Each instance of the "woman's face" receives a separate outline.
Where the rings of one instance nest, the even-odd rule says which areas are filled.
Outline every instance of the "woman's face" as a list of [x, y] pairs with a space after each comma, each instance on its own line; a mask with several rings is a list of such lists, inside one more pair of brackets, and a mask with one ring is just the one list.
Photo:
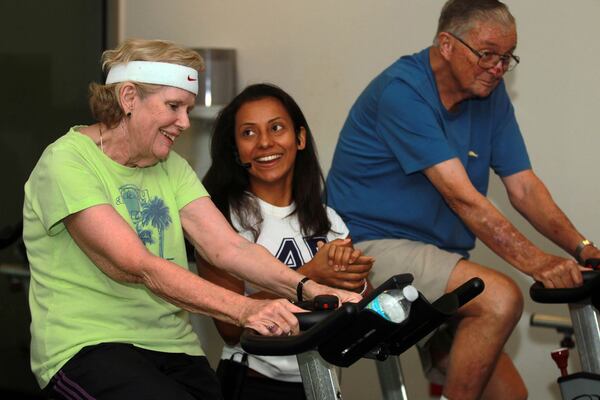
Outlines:
[[292, 120], [285, 108], [277, 98], [268, 97], [263, 99], [248, 102], [241, 106], [236, 115], [235, 122], [235, 139], [241, 163], [249, 163], [250, 167], [248, 170], [250, 182], [250, 190], [257, 195], [260, 188], [272, 188], [277, 187], [291, 190], [296, 156], [298, 150], [305, 149], [305, 128], [301, 127], [300, 134], [296, 135]]
[[190, 124], [188, 114], [195, 102], [195, 95], [185, 90], [173, 87], [165, 86], [141, 99], [138, 95], [131, 111], [131, 115], [127, 120], [130, 143], [130, 162], [139, 167], [149, 166], [167, 158], [174, 142]]

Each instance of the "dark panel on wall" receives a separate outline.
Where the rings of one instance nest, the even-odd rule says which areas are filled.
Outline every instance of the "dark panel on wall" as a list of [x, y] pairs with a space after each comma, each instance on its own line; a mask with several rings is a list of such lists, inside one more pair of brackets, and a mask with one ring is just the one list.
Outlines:
[[87, 105], [87, 86], [90, 81], [99, 81], [101, 77], [99, 58], [104, 47], [105, 1], [55, 0], [51, 1], [35, 0], [3, 0], [0, 4], [2, 19], [0, 26], [0, 68], [3, 78], [3, 93], [0, 99], [2, 114], [0, 121], [0, 169], [3, 173], [3, 191], [0, 210], [0, 226], [16, 222], [21, 212], [23, 195], [22, 186], [44, 147], [66, 132], [71, 125], [91, 123]]
[[[0, 169], [2, 176], [2, 188], [0, 198], [0, 228], [20, 223], [23, 200], [23, 186], [44, 148], [66, 132], [72, 125], [93, 123], [87, 105], [87, 87], [90, 82], [103, 80], [99, 61], [106, 42], [107, 0], [1, 0], [0, 5], [0, 39], [0, 73], [2, 77], [2, 93], [0, 99]], [[0, 273], [0, 395], [4, 398], [25, 398], [38, 390], [29, 368], [29, 316], [25, 288], [19, 280]], [[23, 262], [15, 245], [0, 251], [0, 264]]]

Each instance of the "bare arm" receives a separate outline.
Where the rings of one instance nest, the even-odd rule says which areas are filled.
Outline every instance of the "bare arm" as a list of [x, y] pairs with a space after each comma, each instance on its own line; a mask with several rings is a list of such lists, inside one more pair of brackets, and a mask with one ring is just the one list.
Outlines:
[[[243, 295], [244, 293], [244, 283], [225, 271], [217, 268], [207, 262], [196, 252], [196, 260], [198, 272], [201, 277], [207, 280], [231, 291]], [[228, 345], [233, 345], [238, 343], [242, 332], [241, 328], [233, 324], [223, 321], [217, 319], [213, 319], [216, 328], [223, 339]]]
[[[504, 178], [503, 179], [511, 204], [541, 233], [562, 248], [572, 256], [577, 246], [584, 238], [576, 229], [568, 218], [553, 200], [545, 185], [530, 169]], [[600, 256], [598, 249], [593, 246], [589, 246], [583, 249], [582, 257], [585, 259]]]
[[[576, 247], [584, 238], [554, 201], [543, 182], [530, 170], [528, 170], [503, 178], [511, 204], [541, 233], [569, 253], [574, 256]], [[585, 246], [580, 255], [581, 259], [600, 258], [600, 251], [594, 246]]]
[[472, 232], [493, 251], [513, 266], [543, 283], [548, 287], [568, 287], [581, 284], [581, 275], [578, 265], [573, 261], [545, 253], [531, 242], [522, 234], [482, 195], [473, 187], [464, 168], [458, 159], [451, 159], [438, 164], [425, 170], [425, 174], [441, 194], [449, 205], [459, 216]]
[[[369, 272], [373, 264], [373, 258], [362, 255], [359, 250], [355, 250], [351, 247], [343, 247], [349, 251], [339, 251], [334, 244], [346, 245], [352, 242], [348, 240], [337, 240], [321, 245], [318, 252], [311, 260], [296, 270], [318, 283], [350, 290], [362, 290]], [[196, 253], [196, 257], [199, 275], [203, 278], [222, 287], [239, 294], [244, 294], [244, 282], [223, 270], [213, 266]], [[215, 325], [224, 341], [231, 345], [238, 343], [242, 332], [242, 328], [226, 322], [214, 319]], [[268, 299], [277, 298], [274, 294], [264, 291], [252, 293], [251, 297], [257, 299]], [[345, 264], [345, 271], [334, 270], [335, 261], [341, 265]]]
[[[204, 280], [180, 266], [156, 256], [149, 252], [138, 238], [135, 232], [110, 205], [98, 205], [68, 216], [64, 221], [66, 228], [77, 244], [96, 266], [115, 281], [143, 284], [155, 294], [176, 305], [191, 312], [206, 314], [233, 324], [250, 327], [266, 335], [297, 330], [297, 321], [291, 313], [300, 310], [285, 300], [266, 302], [250, 299], [227, 290]], [[282, 329], [276, 332], [270, 331], [266, 328], [274, 324]]]
[[[187, 236], [200, 254], [207, 262], [233, 275], [241, 280], [249, 281], [260, 288], [287, 298], [295, 300], [297, 284], [304, 276], [283, 265], [262, 246], [251, 243], [236, 233], [209, 198], [200, 198], [185, 206], [181, 211], [182, 224]], [[309, 280], [304, 286], [305, 297], [309, 299], [320, 294], [335, 294], [343, 301], [359, 301], [361, 296], [342, 290], [330, 288]]]
[[[230, 274], [221, 269], [215, 267], [207, 262], [196, 252], [197, 267], [199, 275], [203, 278], [209, 281], [238, 294], [244, 295], [244, 283]], [[241, 327], [235, 325], [218, 319], [213, 319], [216, 328], [225, 342], [231, 345], [239, 343], [240, 337], [243, 331]], [[260, 291], [249, 296], [255, 299], [274, 299], [278, 297], [271, 293], [264, 291]]]

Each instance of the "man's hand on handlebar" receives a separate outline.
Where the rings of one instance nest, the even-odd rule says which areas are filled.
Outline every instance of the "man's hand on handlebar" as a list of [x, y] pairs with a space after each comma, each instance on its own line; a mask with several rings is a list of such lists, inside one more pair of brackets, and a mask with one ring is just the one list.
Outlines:
[[542, 283], [545, 288], [567, 288], [581, 286], [583, 282], [581, 272], [589, 269], [580, 266], [576, 261], [552, 255], [547, 255], [547, 257], [531, 275], [535, 280]]

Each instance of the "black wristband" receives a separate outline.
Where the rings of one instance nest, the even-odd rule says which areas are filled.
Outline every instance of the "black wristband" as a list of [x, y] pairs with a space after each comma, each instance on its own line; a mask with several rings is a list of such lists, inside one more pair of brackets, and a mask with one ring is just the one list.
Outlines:
[[299, 282], [296, 289], [297, 300], [298, 302], [299, 303], [303, 301], [303, 289], [304, 283], [308, 281], [310, 279], [307, 277], [303, 277]]

